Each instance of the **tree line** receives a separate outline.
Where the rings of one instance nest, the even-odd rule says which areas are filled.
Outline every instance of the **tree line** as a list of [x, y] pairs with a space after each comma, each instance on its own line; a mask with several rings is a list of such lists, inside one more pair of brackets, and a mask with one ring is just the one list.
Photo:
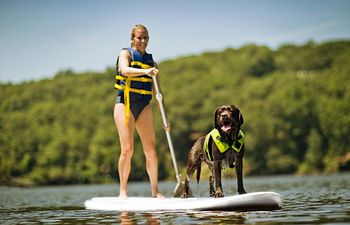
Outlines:
[[[218, 106], [224, 104], [235, 104], [241, 109], [245, 122], [242, 128], [246, 136], [245, 175], [254, 175], [296, 173], [301, 174], [345, 171], [350, 169], [350, 140], [347, 136], [350, 132], [350, 66], [348, 62], [350, 53], [350, 40], [319, 43], [309, 42], [301, 45], [285, 44], [276, 49], [252, 44], [236, 48], [229, 48], [216, 52], [207, 52], [197, 55], [190, 55], [160, 62], [160, 79], [168, 116], [172, 126], [172, 134], [177, 160], [182, 173], [185, 169], [187, 154], [196, 138], [209, 132], [213, 127], [213, 113]], [[118, 135], [113, 120], [113, 108], [116, 92], [113, 88], [115, 72], [115, 68], [111, 67], [102, 72], [92, 72], [76, 73], [70, 70], [59, 71], [53, 78], [16, 84], [0, 83], [0, 184], [34, 185], [109, 182], [117, 180], [117, 163], [120, 150]], [[153, 100], [159, 162], [159, 179], [174, 178], [174, 172], [156, 101]], [[135, 149], [130, 180], [147, 180], [144, 156], [139, 138], [135, 134]]]

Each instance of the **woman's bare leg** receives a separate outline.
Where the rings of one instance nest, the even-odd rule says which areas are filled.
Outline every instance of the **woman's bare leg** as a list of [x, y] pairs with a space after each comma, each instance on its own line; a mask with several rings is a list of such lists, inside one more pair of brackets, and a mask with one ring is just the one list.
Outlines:
[[121, 148], [118, 164], [118, 170], [120, 182], [120, 190], [119, 197], [126, 198], [128, 194], [128, 190], [127, 185], [129, 176], [131, 169], [131, 159], [133, 154], [134, 148], [133, 132], [135, 125], [132, 115], [130, 115], [129, 119], [129, 123], [127, 127], [125, 120], [125, 108], [124, 104], [115, 104], [114, 111], [114, 118], [115, 124], [118, 130], [119, 137]]
[[157, 197], [165, 197], [159, 192], [158, 187], [158, 159], [155, 147], [155, 133], [153, 121], [153, 114], [152, 109], [149, 104], [140, 114], [136, 121], [136, 128], [140, 137], [142, 143], [143, 149], [146, 159], [146, 169], [150, 180], [152, 192], [152, 196]]

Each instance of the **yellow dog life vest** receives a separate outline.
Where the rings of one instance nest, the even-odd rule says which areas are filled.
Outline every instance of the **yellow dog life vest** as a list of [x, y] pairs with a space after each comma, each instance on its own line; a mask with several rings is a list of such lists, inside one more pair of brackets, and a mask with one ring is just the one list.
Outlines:
[[239, 153], [242, 148], [244, 143], [244, 134], [241, 129], [239, 132], [238, 139], [230, 146], [230, 145], [222, 141], [221, 140], [221, 136], [218, 130], [214, 128], [210, 133], [206, 136], [204, 144], [204, 149], [207, 154], [208, 158], [212, 161], [212, 159], [209, 148], [209, 141], [210, 137], [212, 138], [217, 147], [221, 153], [223, 153], [229, 149], [230, 147], [234, 150]]

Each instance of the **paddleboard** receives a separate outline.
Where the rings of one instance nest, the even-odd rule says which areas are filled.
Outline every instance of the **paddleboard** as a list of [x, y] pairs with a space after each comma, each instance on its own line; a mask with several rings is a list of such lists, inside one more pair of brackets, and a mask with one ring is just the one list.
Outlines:
[[247, 211], [270, 210], [281, 208], [282, 199], [280, 194], [273, 192], [256, 192], [240, 195], [231, 196], [220, 198], [205, 197], [193, 198], [162, 198], [140, 197], [130, 197], [126, 198], [112, 197], [96, 197], [85, 201], [85, 206], [87, 209], [98, 210], [121, 211], [154, 211], [165, 210], [163, 211], [172, 210], [194, 210], [217, 211]]

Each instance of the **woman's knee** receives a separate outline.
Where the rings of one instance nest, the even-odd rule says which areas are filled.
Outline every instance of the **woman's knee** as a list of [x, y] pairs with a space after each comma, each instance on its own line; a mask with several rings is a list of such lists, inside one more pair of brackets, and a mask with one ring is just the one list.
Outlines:
[[146, 159], [152, 160], [156, 160], [157, 158], [157, 154], [155, 150], [155, 148], [152, 148], [148, 149], [144, 149], [144, 152]]
[[133, 150], [134, 152], [132, 144], [122, 144], [121, 146], [121, 150], [120, 157], [127, 158], [127, 159], [130, 158], [130, 160], [133, 154]]

